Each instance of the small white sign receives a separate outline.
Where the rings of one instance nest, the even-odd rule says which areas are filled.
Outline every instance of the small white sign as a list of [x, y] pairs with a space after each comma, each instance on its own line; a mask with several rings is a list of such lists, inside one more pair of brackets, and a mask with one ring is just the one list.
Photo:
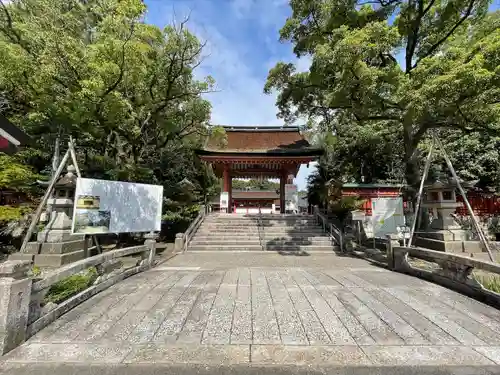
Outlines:
[[352, 216], [352, 220], [355, 221], [364, 221], [366, 216], [364, 211], [363, 211], [357, 210], [359, 211], [353, 211], [351, 212]]
[[225, 208], [226, 210], [229, 206], [229, 193], [227, 192], [221, 192], [220, 199], [220, 208]]
[[290, 201], [295, 200], [295, 196], [297, 196], [297, 185], [291, 184], [286, 184], [285, 187], [285, 200]]

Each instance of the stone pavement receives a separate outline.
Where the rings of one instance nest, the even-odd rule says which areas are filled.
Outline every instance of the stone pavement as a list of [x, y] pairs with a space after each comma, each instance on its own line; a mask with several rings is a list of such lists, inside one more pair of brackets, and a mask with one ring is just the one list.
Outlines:
[[[164, 373], [167, 365], [169, 374], [262, 374], [377, 373], [376, 368], [382, 366], [381, 374], [448, 374], [452, 373], [479, 374], [495, 373], [500, 364], [500, 311], [431, 283], [376, 267], [364, 260], [330, 254], [318, 254], [306, 256], [283, 256], [278, 254], [234, 253], [185, 253], [152, 270], [125, 280], [80, 305], [40, 332], [23, 345], [1, 358], [3, 369], [9, 374], [53, 374], [91, 373], [100, 374]], [[287, 366], [301, 366], [287, 371]], [[65, 366], [72, 363], [71, 372]]]

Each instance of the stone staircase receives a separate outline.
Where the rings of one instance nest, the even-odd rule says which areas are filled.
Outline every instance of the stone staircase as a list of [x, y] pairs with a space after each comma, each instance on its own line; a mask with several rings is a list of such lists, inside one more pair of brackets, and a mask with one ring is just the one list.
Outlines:
[[332, 238], [316, 224], [313, 216], [295, 215], [245, 215], [223, 214], [211, 214], [205, 219], [189, 244], [188, 251], [268, 251], [291, 252], [331, 252], [339, 249]]

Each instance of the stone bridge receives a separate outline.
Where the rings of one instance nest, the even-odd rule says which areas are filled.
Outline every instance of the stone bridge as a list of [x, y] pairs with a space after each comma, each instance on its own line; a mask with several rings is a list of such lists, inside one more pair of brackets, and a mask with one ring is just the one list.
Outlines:
[[346, 374], [500, 374], [500, 311], [494, 308], [434, 283], [374, 265], [370, 261], [336, 253], [314, 254], [300, 256], [271, 253], [191, 253], [187, 251], [166, 262], [129, 277], [101, 291], [65, 313], [0, 359], [0, 372], [11, 375], [126, 374]]

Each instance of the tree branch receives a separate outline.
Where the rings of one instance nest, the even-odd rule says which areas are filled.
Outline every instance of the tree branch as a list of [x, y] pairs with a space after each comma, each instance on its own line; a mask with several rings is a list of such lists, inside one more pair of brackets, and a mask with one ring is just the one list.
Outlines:
[[470, 0], [469, 5], [463, 17], [461, 17], [459, 21], [452, 27], [448, 33], [437, 42], [431, 46], [427, 52], [422, 55], [412, 67], [413, 69], [418, 65], [420, 61], [429, 56], [443, 44], [455, 31], [460, 25], [464, 23], [466, 19], [470, 16], [471, 13], [476, 0]]
[[406, 50], [405, 65], [406, 63], [405, 72], [407, 74], [409, 74], [413, 68], [412, 66], [413, 56], [415, 52], [416, 47], [418, 43], [418, 36], [422, 20], [425, 15], [430, 9], [436, 0], [431, 0], [426, 8], [424, 10], [424, 0], [418, 0], [418, 14], [413, 23], [412, 28], [412, 34], [408, 35], [408, 42]]
[[115, 90], [123, 78], [126, 58], [125, 57], [125, 50], [126, 46], [131, 39], [134, 33], [135, 27], [135, 22], [132, 22], [131, 26], [130, 27], [130, 32], [128, 36], [123, 43], [122, 48], [122, 55], [120, 65], [120, 71], [119, 75], [113, 84], [110, 85], [105, 91], [101, 98], [102, 99]]

